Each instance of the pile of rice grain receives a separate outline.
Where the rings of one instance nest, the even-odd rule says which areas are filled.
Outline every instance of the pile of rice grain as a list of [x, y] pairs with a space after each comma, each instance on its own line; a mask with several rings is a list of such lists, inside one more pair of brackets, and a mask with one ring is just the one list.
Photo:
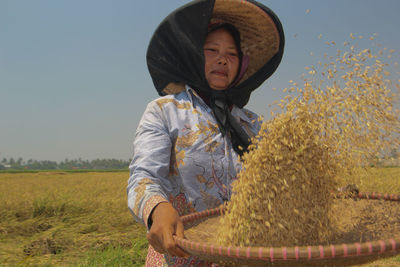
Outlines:
[[[283, 246], [327, 244], [340, 219], [340, 213], [332, 210], [333, 200], [331, 193], [338, 185], [340, 177], [348, 176], [356, 167], [364, 166], [382, 150], [387, 147], [398, 147], [400, 143], [398, 137], [400, 132], [399, 111], [394, 108], [395, 95], [391, 81], [387, 79], [388, 74], [383, 63], [367, 49], [358, 52], [355, 47], [344, 43], [349, 52], [338, 51], [335, 61], [325, 64], [319, 63], [321, 70], [312, 67], [310, 71], [311, 79], [306, 79], [303, 88], [291, 88], [293, 94], [280, 101], [281, 112], [269, 121], [264, 122], [258, 136], [254, 139], [249, 152], [243, 156], [243, 170], [232, 186], [233, 194], [227, 205], [227, 210], [221, 219], [221, 226], [217, 239], [220, 244], [233, 246]], [[319, 73], [321, 80], [316, 79]]]

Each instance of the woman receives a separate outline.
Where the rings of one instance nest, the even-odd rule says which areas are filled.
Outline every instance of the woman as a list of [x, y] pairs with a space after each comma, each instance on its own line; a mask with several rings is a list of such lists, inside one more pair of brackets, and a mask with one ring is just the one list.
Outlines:
[[249, 2], [238, 0], [202, 0], [191, 2], [170, 14], [160, 25], [152, 37], [147, 54], [148, 67], [155, 86], [161, 97], [149, 103], [138, 126], [134, 143], [134, 156], [130, 166], [131, 174], [128, 184], [128, 205], [134, 217], [148, 228], [149, 249], [146, 262], [146, 266], [194, 266], [207, 264], [194, 257], [190, 257], [174, 243], [173, 235], [183, 237], [184, 231], [179, 217], [188, 213], [216, 207], [230, 199], [230, 185], [241, 168], [240, 157], [250, 144], [250, 137], [255, 136], [260, 127], [256, 114], [242, 107], [248, 102], [251, 92], [262, 84], [275, 70], [279, 64], [283, 54], [284, 36], [279, 20], [269, 9], [254, 1]]

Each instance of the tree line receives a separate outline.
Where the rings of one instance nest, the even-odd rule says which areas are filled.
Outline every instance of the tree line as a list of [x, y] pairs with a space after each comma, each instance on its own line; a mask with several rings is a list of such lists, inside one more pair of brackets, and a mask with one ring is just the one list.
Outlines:
[[107, 170], [121, 170], [126, 169], [127, 171], [131, 160], [113, 159], [104, 159], [84, 160], [80, 158], [76, 159], [66, 159], [60, 162], [47, 160], [35, 160], [31, 159], [24, 161], [22, 157], [16, 159], [12, 158], [3, 158], [0, 163], [0, 170], [58, 170], [56, 169], [63, 170], [86, 169]]

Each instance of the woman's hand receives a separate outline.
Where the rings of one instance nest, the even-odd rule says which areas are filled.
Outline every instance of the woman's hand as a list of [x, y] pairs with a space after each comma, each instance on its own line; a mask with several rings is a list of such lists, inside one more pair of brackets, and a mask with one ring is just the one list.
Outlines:
[[158, 252], [163, 254], [167, 253], [173, 256], [184, 257], [190, 256], [180, 248], [175, 242], [173, 238], [173, 235], [183, 238], [184, 236], [184, 229], [183, 224], [179, 217], [179, 214], [171, 204], [167, 202], [162, 202], [156, 206], [152, 213], [152, 225], [148, 234], [147, 233], [147, 238], [152, 247]]

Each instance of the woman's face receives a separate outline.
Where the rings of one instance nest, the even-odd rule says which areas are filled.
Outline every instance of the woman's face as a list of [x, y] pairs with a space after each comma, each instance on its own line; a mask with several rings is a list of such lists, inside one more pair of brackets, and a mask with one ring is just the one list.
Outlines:
[[204, 44], [205, 66], [205, 75], [210, 87], [216, 90], [224, 90], [232, 83], [239, 69], [239, 53], [233, 38], [227, 29], [221, 28], [212, 32], [207, 36]]

